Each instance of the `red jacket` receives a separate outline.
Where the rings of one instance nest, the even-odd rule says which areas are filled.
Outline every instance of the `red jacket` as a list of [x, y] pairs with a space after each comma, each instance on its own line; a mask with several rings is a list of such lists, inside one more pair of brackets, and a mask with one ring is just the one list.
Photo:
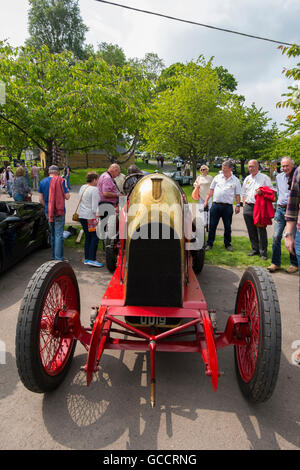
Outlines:
[[272, 225], [272, 218], [274, 217], [275, 211], [272, 203], [275, 201], [275, 193], [272, 189], [267, 186], [263, 186], [258, 189], [263, 193], [260, 195], [255, 195], [255, 202], [253, 214], [254, 225], [261, 227], [265, 227], [268, 225]]
[[65, 214], [65, 195], [63, 187], [64, 181], [60, 176], [52, 176], [51, 179], [49, 189], [48, 210], [48, 214], [49, 222], [53, 222], [53, 216], [60, 216]]

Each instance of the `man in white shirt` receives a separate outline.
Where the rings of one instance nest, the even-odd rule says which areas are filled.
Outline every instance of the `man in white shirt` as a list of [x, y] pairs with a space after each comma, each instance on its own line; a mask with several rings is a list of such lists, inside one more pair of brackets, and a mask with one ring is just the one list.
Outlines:
[[[277, 196], [277, 203], [274, 221], [273, 243], [272, 248], [272, 264], [267, 269], [272, 273], [280, 270], [281, 262], [281, 242], [286, 223], [285, 217], [290, 191], [290, 185], [295, 168], [294, 163], [290, 157], [283, 157], [281, 160], [282, 173], [280, 173], [276, 176]], [[291, 265], [286, 269], [286, 273], [296, 273], [298, 270], [298, 265], [297, 258], [294, 253], [290, 253], [290, 261]]]
[[260, 255], [263, 260], [267, 260], [267, 249], [268, 245], [267, 232], [266, 228], [254, 226], [253, 214], [255, 201], [255, 195], [261, 193], [259, 188], [263, 186], [267, 186], [274, 190], [270, 177], [259, 171], [259, 165], [257, 160], [250, 160], [248, 164], [249, 175], [245, 179], [242, 187], [243, 209], [243, 215], [246, 225], [252, 249], [248, 256]]
[[215, 239], [216, 230], [221, 217], [224, 225], [224, 242], [225, 248], [229, 251], [233, 251], [231, 245], [231, 229], [233, 210], [233, 203], [235, 198], [237, 203], [235, 209], [235, 213], [238, 214], [240, 210], [240, 203], [241, 185], [239, 179], [232, 174], [233, 165], [231, 161], [227, 161], [222, 164], [222, 172], [215, 176], [211, 184], [209, 192], [204, 202], [204, 208], [207, 208], [209, 199], [213, 196], [213, 203], [210, 210], [210, 219], [208, 240], [207, 242], [206, 251], [211, 250]]

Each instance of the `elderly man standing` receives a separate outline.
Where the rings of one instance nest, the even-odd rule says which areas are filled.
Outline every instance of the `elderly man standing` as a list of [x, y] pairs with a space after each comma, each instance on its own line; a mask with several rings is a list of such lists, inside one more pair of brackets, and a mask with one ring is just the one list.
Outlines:
[[213, 179], [207, 196], [204, 202], [204, 209], [208, 206], [209, 199], [213, 196], [213, 203], [210, 210], [210, 222], [208, 239], [206, 249], [206, 251], [212, 249], [215, 238], [217, 227], [221, 217], [224, 225], [224, 242], [225, 248], [229, 251], [233, 251], [231, 245], [231, 229], [233, 210], [233, 203], [235, 198], [237, 203], [235, 209], [235, 213], [238, 214], [240, 210], [240, 203], [241, 185], [239, 179], [232, 174], [233, 165], [231, 161], [227, 161], [222, 164], [222, 173], [220, 173]]
[[31, 177], [33, 185], [33, 190], [38, 190], [39, 183], [40, 177], [40, 168], [35, 164], [34, 164], [31, 169]]
[[257, 160], [250, 160], [248, 163], [248, 169], [250, 174], [245, 178], [242, 188], [243, 207], [243, 215], [251, 244], [252, 250], [248, 255], [249, 256], [260, 255], [263, 260], [267, 260], [267, 256], [268, 240], [266, 227], [258, 227], [254, 224], [253, 215], [255, 200], [255, 195], [261, 193], [259, 187], [267, 186], [273, 190], [273, 186], [270, 178], [259, 171], [259, 165]]
[[41, 180], [38, 190], [39, 194], [39, 201], [45, 208], [45, 213], [48, 218], [51, 236], [52, 257], [53, 259], [63, 261], [64, 247], [64, 240], [63, 236], [65, 220], [65, 200], [70, 199], [70, 194], [68, 189], [65, 184], [64, 180], [59, 176], [59, 168], [55, 165], [49, 166], [49, 176]]
[[119, 193], [118, 189], [114, 180], [116, 178], [120, 175], [121, 170], [119, 164], [113, 163], [115, 164], [111, 164], [106, 172], [102, 173], [98, 181], [98, 189], [100, 197], [100, 203], [106, 203], [111, 204], [116, 207], [118, 203]]
[[[272, 251], [272, 264], [267, 269], [273, 273], [280, 270], [281, 262], [281, 242], [284, 229], [286, 225], [285, 217], [293, 175], [295, 170], [294, 163], [290, 157], [283, 157], [281, 160], [282, 173], [280, 173], [276, 176], [277, 196], [277, 202], [276, 211], [274, 219], [274, 227]], [[290, 251], [290, 261], [291, 265], [286, 269], [286, 273], [296, 273], [298, 270], [298, 266], [297, 257]]]
[[106, 223], [107, 218], [114, 214], [118, 209], [118, 204], [120, 193], [114, 179], [120, 175], [121, 170], [119, 165], [115, 163], [110, 165], [107, 171], [101, 174], [98, 181], [98, 190], [100, 198], [99, 209], [99, 217], [103, 224], [102, 229], [103, 232], [106, 232], [107, 228]]

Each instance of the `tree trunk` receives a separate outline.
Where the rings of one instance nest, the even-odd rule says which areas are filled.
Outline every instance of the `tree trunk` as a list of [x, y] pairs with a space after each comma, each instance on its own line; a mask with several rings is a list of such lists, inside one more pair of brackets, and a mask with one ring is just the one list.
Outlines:
[[195, 181], [197, 177], [197, 160], [192, 160], [192, 167], [193, 181]]
[[48, 141], [47, 144], [46, 153], [45, 151], [46, 159], [46, 165], [44, 171], [44, 173], [45, 177], [49, 176], [49, 168], [52, 164], [53, 156], [53, 141]]
[[241, 174], [244, 179], [246, 175], [245, 168], [245, 159], [240, 159], [241, 170]]

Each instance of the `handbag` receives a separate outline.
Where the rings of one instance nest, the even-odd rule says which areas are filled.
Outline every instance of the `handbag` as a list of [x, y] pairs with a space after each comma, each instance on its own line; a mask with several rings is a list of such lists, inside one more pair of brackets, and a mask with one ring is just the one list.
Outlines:
[[72, 217], [73, 222], [74, 221], [78, 221], [79, 219], [79, 217], [78, 212], [77, 212], [81, 202], [83, 196], [86, 190], [89, 186], [87, 185], [81, 196], [75, 212]]
[[199, 200], [199, 188], [197, 187], [195, 187], [191, 195], [192, 199], [193, 199], [197, 201]]
[[88, 232], [96, 232], [96, 230], [98, 223], [98, 219], [96, 218], [92, 218], [94, 219], [88, 219]]

